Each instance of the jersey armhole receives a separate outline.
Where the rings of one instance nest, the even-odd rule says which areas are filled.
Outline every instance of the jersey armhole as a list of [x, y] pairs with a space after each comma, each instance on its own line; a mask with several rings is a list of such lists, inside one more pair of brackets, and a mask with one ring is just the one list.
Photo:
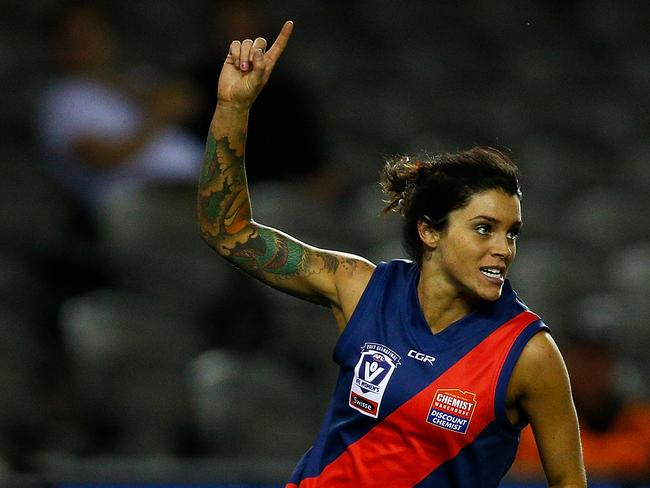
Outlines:
[[494, 406], [496, 419], [503, 425], [511, 430], [520, 431], [526, 426], [528, 422], [524, 420], [516, 424], [512, 424], [507, 417], [506, 411], [507, 393], [510, 380], [515, 366], [525, 347], [535, 334], [543, 331], [550, 332], [550, 329], [541, 320], [537, 320], [525, 328], [516, 339], [507, 355], [500, 372], [495, 392]]
[[379, 287], [382, 282], [386, 280], [386, 271], [388, 267], [388, 263], [384, 262], [380, 262], [375, 268], [351, 316], [339, 337], [335, 345], [333, 353], [333, 359], [337, 364], [341, 364], [340, 361], [342, 350], [349, 341], [349, 337], [353, 334], [354, 324], [358, 321], [357, 317], [363, 314], [368, 308], [376, 297], [373, 291]]

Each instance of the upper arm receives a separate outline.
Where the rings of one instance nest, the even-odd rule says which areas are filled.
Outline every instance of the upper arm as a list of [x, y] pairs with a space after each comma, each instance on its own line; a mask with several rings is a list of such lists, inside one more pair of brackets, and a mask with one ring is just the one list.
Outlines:
[[572, 399], [569, 378], [563, 359], [552, 337], [546, 331], [535, 335], [525, 347], [513, 373], [520, 408], [530, 421], [549, 486], [571, 486], [586, 487], [586, 481], [576, 412]]
[[320, 249], [302, 242], [278, 230], [251, 221], [246, 227], [224, 239], [220, 239], [216, 247], [223, 256], [237, 266], [261, 281], [277, 289], [310, 301], [337, 308], [343, 313], [345, 320], [349, 318], [366, 286], [374, 269], [374, 265], [365, 259], [351, 254]]
[[227, 110], [218, 104], [208, 137], [205, 156], [199, 183], [197, 205], [200, 232], [204, 240], [220, 254], [241, 269], [274, 288], [311, 301], [332, 307], [340, 327], [347, 322], [374, 270], [374, 265], [361, 257], [343, 253], [323, 250], [303, 243], [278, 230], [259, 224], [253, 220], [244, 164], [244, 152], [248, 113], [240, 110]]

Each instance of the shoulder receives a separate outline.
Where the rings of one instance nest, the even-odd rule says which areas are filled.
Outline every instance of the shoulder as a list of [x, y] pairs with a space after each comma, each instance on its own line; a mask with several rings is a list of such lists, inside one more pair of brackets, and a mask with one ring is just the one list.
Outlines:
[[414, 274], [419, 273], [419, 269], [416, 264], [410, 261], [401, 259], [397, 259], [386, 262], [382, 261], [376, 265], [367, 263], [357, 263], [358, 268], [358, 273], [364, 282], [364, 288], [372, 283], [373, 287], [381, 287], [389, 284], [402, 288], [404, 284], [414, 277]]
[[536, 398], [558, 389], [564, 389], [568, 384], [568, 375], [564, 361], [557, 345], [549, 332], [541, 330], [530, 339], [524, 348], [518, 360], [514, 370], [512, 380], [516, 395], [521, 398]]
[[394, 260], [380, 262], [377, 266], [377, 274], [380, 274], [390, 279], [407, 279], [415, 273], [419, 273], [419, 266], [413, 261], [406, 259], [392, 259]]
[[406, 285], [412, 277], [420, 271], [417, 264], [411, 261], [403, 259], [397, 259], [386, 262], [381, 262], [376, 265], [366, 260], [350, 255], [347, 259], [345, 254], [337, 253], [336, 258], [338, 262], [336, 269], [336, 285], [343, 322], [347, 323], [364, 295], [367, 301], [369, 295], [386, 293], [381, 291], [388, 283], [401, 289], [406, 289]]
[[363, 297], [367, 301], [377, 297], [392, 293], [394, 289], [405, 290], [409, 279], [413, 277], [413, 273], [419, 273], [418, 265], [408, 260], [397, 259], [386, 262], [381, 262], [375, 265], [365, 260], [353, 260], [349, 263], [344, 263], [342, 272], [337, 273], [337, 288], [342, 310], [346, 320], [349, 320]]
[[331, 268], [335, 272], [336, 288], [340, 307], [346, 322], [352, 314], [374, 274], [377, 267], [372, 263], [362, 258], [355, 256], [339, 253], [331, 258]]
[[377, 266], [364, 258], [345, 253], [328, 254], [328, 265], [335, 275], [337, 283], [337, 288], [344, 293], [349, 288], [365, 288], [376, 270]]
[[558, 368], [562, 369], [564, 366], [564, 362], [556, 343], [549, 332], [542, 330], [531, 338], [524, 348], [521, 355], [519, 362], [520, 369], [524, 372], [539, 375], [540, 372], [550, 372]]
[[350, 277], [357, 281], [362, 281], [365, 287], [372, 278], [375, 281], [386, 279], [394, 279], [405, 278], [413, 273], [418, 271], [416, 264], [408, 260], [398, 259], [388, 261], [384, 261], [374, 264], [367, 260], [353, 255], [346, 255], [342, 253], [337, 253], [338, 266], [338, 270], [342, 271], [342, 276]]

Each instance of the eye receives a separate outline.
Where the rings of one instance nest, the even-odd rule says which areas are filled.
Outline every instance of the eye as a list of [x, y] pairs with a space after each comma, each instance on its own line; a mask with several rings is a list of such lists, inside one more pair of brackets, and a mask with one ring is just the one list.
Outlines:
[[516, 241], [519, 236], [519, 231], [511, 231], [507, 233], [507, 238], [512, 241]]
[[481, 224], [476, 226], [476, 230], [480, 235], [487, 236], [490, 234], [491, 230], [491, 226], [487, 224]]

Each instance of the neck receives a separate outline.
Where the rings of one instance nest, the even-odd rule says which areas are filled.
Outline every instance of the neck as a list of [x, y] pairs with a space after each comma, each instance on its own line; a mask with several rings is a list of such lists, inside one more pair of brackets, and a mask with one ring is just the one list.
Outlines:
[[439, 270], [425, 262], [421, 268], [421, 272], [417, 288], [418, 298], [425, 318], [433, 333], [437, 333], [443, 330], [472, 311], [476, 304], [466, 295], [461, 292], [456, 284], [452, 282]]

